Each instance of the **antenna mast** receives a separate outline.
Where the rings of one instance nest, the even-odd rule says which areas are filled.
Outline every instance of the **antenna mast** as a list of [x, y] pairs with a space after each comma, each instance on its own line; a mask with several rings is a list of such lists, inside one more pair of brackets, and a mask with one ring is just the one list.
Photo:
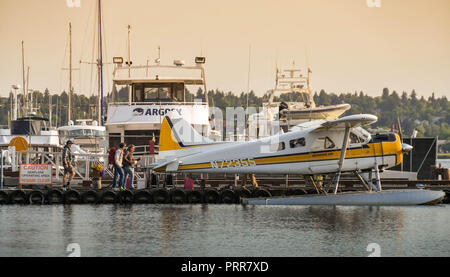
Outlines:
[[67, 119], [68, 121], [72, 120], [73, 104], [73, 80], [72, 76], [73, 74], [73, 70], [78, 70], [81, 68], [73, 68], [72, 55], [72, 26], [70, 22], [69, 25], [69, 68], [62, 68], [62, 70], [68, 70], [69, 72], [69, 83], [68, 100], [68, 104]]
[[69, 100], [68, 117], [68, 121], [71, 121], [72, 119], [72, 98], [73, 94], [72, 81], [72, 26], [70, 22], [69, 24], [69, 39], [70, 43], [69, 52], [70, 52], [69, 57], [70, 55], [69, 62]]
[[99, 58], [98, 62], [99, 76], [99, 106], [100, 108], [98, 116], [98, 120], [102, 127], [103, 125], [104, 127], [104, 112], [103, 91], [103, 72], [102, 41], [102, 23], [101, 4], [101, 0], [98, 0], [98, 16], [99, 38]]
[[248, 74], [246, 100], [246, 108], [245, 121], [246, 119], [245, 126], [246, 133], [245, 136], [245, 140], [249, 140], [249, 130], [248, 121], [249, 113], [248, 115], [249, 101], [250, 85], [250, 81], [251, 63], [251, 44], [249, 44], [249, 51], [248, 70]]
[[24, 49], [24, 41], [22, 41], [22, 71], [23, 75], [22, 82], [23, 94], [24, 100], [23, 98], [24, 104], [24, 105], [22, 108], [22, 116], [24, 116], [24, 111], [28, 110], [27, 109], [27, 105], [28, 103], [27, 98], [26, 83], [25, 78], [25, 74]]
[[131, 25], [129, 25], [127, 26], [128, 30], [128, 38], [127, 42], [128, 50], [128, 76], [130, 79], [131, 75], [130, 70], [131, 64], [130, 55], [131, 57], [130, 43], [130, 39]]

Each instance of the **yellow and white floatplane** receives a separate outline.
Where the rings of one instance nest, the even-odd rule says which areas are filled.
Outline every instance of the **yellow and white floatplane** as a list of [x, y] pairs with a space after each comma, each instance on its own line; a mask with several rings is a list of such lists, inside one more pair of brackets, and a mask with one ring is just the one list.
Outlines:
[[[152, 165], [153, 171], [172, 173], [198, 173], [265, 174], [334, 175], [330, 191], [317, 184], [316, 188], [321, 194], [297, 196], [248, 199], [242, 199], [242, 203], [253, 205], [407, 205], [436, 204], [445, 196], [445, 192], [422, 189], [382, 190], [379, 171], [402, 163], [403, 153], [411, 151], [412, 146], [402, 143], [399, 136], [394, 133], [372, 136], [360, 126], [376, 122], [378, 117], [368, 114], [346, 116], [335, 120], [320, 120], [298, 125], [289, 132], [251, 141], [227, 142], [214, 142], [199, 134], [182, 118], [174, 113], [166, 115], [161, 126], [160, 141], [160, 160]], [[350, 172], [356, 175], [365, 188], [365, 191], [355, 192], [338, 192], [340, 176], [345, 172]], [[375, 182], [366, 177], [366, 172], [375, 172]]]

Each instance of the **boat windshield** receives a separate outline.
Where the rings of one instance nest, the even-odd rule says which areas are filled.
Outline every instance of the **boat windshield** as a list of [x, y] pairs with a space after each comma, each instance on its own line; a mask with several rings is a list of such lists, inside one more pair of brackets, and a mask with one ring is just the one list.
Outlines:
[[83, 131], [85, 130], [79, 129], [77, 130], [73, 130], [69, 131], [69, 136], [71, 137], [75, 137], [84, 136], [84, 132]]
[[169, 102], [173, 101], [180, 102], [185, 102], [185, 94], [184, 83], [137, 83], [132, 85], [132, 102]]
[[77, 130], [73, 130], [69, 131], [69, 137], [82, 137], [86, 136], [103, 137], [105, 134], [105, 132], [100, 130], [84, 129], [79, 129]]

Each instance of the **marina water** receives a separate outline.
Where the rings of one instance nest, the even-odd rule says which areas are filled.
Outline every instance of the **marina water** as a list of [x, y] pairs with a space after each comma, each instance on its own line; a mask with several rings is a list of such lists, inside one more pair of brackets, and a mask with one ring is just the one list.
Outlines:
[[381, 256], [448, 256], [450, 252], [450, 205], [402, 207], [308, 206], [253, 206], [231, 205], [79, 205], [25, 206], [9, 205], [0, 207], [0, 256], [68, 256], [67, 246], [74, 243], [80, 245], [80, 256], [123, 256], [127, 257], [142, 256], [227, 256], [367, 256], [371, 254], [367, 249], [369, 244], [378, 244]]

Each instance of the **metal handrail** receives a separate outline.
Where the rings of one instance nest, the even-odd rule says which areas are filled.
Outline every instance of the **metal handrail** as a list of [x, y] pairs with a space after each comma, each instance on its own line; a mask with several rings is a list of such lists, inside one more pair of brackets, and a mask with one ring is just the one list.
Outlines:
[[[17, 158], [14, 163], [17, 161], [17, 168], [21, 162], [22, 162], [25, 154], [26, 163], [47, 164], [51, 164], [55, 169], [55, 179], [59, 181], [63, 173], [62, 166], [62, 152], [26, 150], [16, 152]], [[107, 162], [109, 154], [96, 154], [88, 153], [84, 154], [80, 153], [73, 153], [73, 156], [78, 158], [85, 157], [85, 159], [77, 159], [77, 166], [74, 167], [74, 171], [76, 175], [83, 180], [90, 180], [91, 168], [92, 164], [102, 164], [107, 175], [114, 177], [114, 172], [108, 168]], [[149, 164], [154, 162], [154, 155], [149, 155], [146, 153], [142, 156], [144, 159], [144, 164], [142, 168], [146, 167], [145, 162]], [[141, 180], [145, 177], [145, 173], [134, 170], [134, 180]], [[84, 162], [84, 165], [79, 166], [79, 162]], [[82, 173], [82, 169], [84, 169], [84, 174]], [[102, 157], [104, 161], [100, 161]]]

